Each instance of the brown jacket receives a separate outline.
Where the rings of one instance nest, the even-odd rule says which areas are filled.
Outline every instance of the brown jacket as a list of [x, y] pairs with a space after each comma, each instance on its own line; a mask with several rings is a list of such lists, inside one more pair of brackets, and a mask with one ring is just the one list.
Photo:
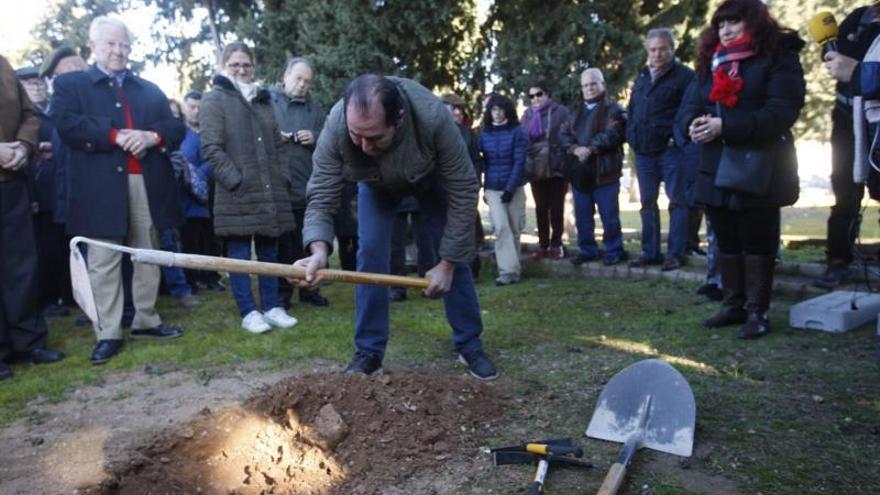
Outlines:
[[[4, 57], [0, 56], [0, 142], [7, 142], [20, 141], [29, 148], [30, 156], [33, 156], [38, 147], [39, 120], [27, 95], [17, 79], [15, 72], [9, 63]], [[21, 172], [11, 172], [0, 168], [0, 181], [9, 179]]]

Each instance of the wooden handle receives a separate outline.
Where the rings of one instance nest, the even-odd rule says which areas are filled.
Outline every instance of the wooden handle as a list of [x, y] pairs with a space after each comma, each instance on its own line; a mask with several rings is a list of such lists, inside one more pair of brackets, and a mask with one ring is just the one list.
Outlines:
[[[138, 249], [132, 253], [132, 260], [136, 262], [165, 266], [171, 266], [195, 270], [218, 271], [301, 279], [305, 278], [305, 269], [288, 264], [273, 263], [199, 255], [167, 252], [154, 250]], [[316, 273], [323, 279], [350, 283], [404, 287], [409, 288], [426, 288], [430, 285], [428, 279], [330, 269], [321, 269]]]
[[609, 470], [597, 494], [598, 495], [612, 495], [616, 494], [623, 482], [626, 472], [626, 466], [618, 462], [613, 464]]

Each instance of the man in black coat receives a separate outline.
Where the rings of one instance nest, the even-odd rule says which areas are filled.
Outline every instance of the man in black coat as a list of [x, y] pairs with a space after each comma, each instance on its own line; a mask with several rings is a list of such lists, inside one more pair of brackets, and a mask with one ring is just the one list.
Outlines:
[[[183, 218], [177, 194], [178, 189], [167, 153], [179, 147], [185, 132], [182, 121], [173, 117], [166, 97], [157, 86], [132, 74], [127, 68], [132, 39], [125, 24], [116, 19], [103, 16], [92, 21], [89, 36], [96, 63], [87, 70], [61, 75], [54, 82], [54, 93], [51, 104], [58, 131], [64, 143], [70, 147], [68, 234], [82, 235], [139, 248], [154, 249], [158, 243], [157, 231], [181, 225]], [[90, 282], [95, 295], [97, 318], [93, 323], [98, 342], [91, 357], [93, 364], [105, 363], [122, 348], [121, 322], [123, 306], [123, 293], [120, 252], [92, 246], [87, 255]], [[135, 309], [131, 338], [175, 339], [182, 334], [180, 328], [165, 327], [155, 309], [160, 277], [159, 267], [137, 264], [134, 269], [132, 290]]]
[[[814, 281], [814, 285], [832, 290], [852, 276], [849, 266], [853, 259], [854, 242], [859, 233], [861, 221], [860, 209], [865, 187], [863, 183], [853, 183], [853, 169], [855, 141], [853, 126], [853, 96], [850, 83], [837, 81], [835, 103], [832, 113], [832, 130], [831, 134], [832, 158], [831, 184], [835, 199], [827, 224], [827, 266], [825, 274]], [[880, 23], [873, 22], [872, 8], [865, 6], [854, 10], [841, 22], [837, 38], [837, 52], [857, 60], [861, 60], [880, 31]]]
[[[674, 59], [675, 40], [672, 31], [667, 28], [657, 28], [649, 31], [646, 37], [645, 47], [648, 54], [648, 65], [640, 72], [635, 81], [627, 110], [628, 116], [626, 135], [627, 141], [636, 154], [636, 168], [641, 199], [642, 245], [642, 255], [630, 264], [638, 267], [663, 263], [663, 270], [674, 270], [681, 266], [686, 245], [688, 214], [685, 193], [685, 176], [682, 164], [682, 154], [673, 137], [673, 121], [687, 87], [694, 78], [694, 72]], [[661, 181], [664, 185], [669, 202], [669, 217], [668, 249], [665, 260], [661, 253], [660, 230], [660, 219], [657, 201]]]

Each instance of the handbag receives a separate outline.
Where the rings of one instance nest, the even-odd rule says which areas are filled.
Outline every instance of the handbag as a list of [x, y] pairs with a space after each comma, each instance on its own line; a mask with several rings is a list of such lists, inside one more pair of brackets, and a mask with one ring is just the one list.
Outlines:
[[762, 149], [724, 144], [722, 150], [720, 159], [714, 183], [715, 187], [743, 194], [754, 196], [766, 196], [769, 192], [775, 158], [774, 148]]
[[530, 144], [527, 150], [527, 154], [525, 162], [525, 174], [529, 181], [539, 181], [551, 178], [550, 167], [550, 143], [549, 143], [552, 112], [552, 107], [548, 113], [546, 133], [545, 140]]
[[[754, 196], [766, 196], [769, 192], [775, 160], [775, 143], [765, 148], [731, 145], [724, 142], [714, 182], [715, 187], [742, 194]], [[719, 117], [721, 116], [721, 105], [716, 103], [717, 112]]]

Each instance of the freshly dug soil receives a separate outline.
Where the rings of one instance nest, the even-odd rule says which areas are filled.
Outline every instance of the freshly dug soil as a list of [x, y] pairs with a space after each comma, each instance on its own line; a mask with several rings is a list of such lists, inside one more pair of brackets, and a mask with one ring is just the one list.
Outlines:
[[87, 492], [98, 494], [218, 494], [367, 495], [387, 493], [438, 470], [445, 464], [469, 460], [478, 455], [474, 432], [483, 436], [494, 428], [508, 400], [494, 385], [481, 384], [467, 378], [431, 372], [395, 372], [376, 377], [335, 373], [318, 373], [287, 378], [247, 400], [243, 405], [215, 412], [204, 410], [200, 416], [183, 425], [157, 434], [149, 442], [131, 452], [128, 462], [109, 466], [110, 478]]

